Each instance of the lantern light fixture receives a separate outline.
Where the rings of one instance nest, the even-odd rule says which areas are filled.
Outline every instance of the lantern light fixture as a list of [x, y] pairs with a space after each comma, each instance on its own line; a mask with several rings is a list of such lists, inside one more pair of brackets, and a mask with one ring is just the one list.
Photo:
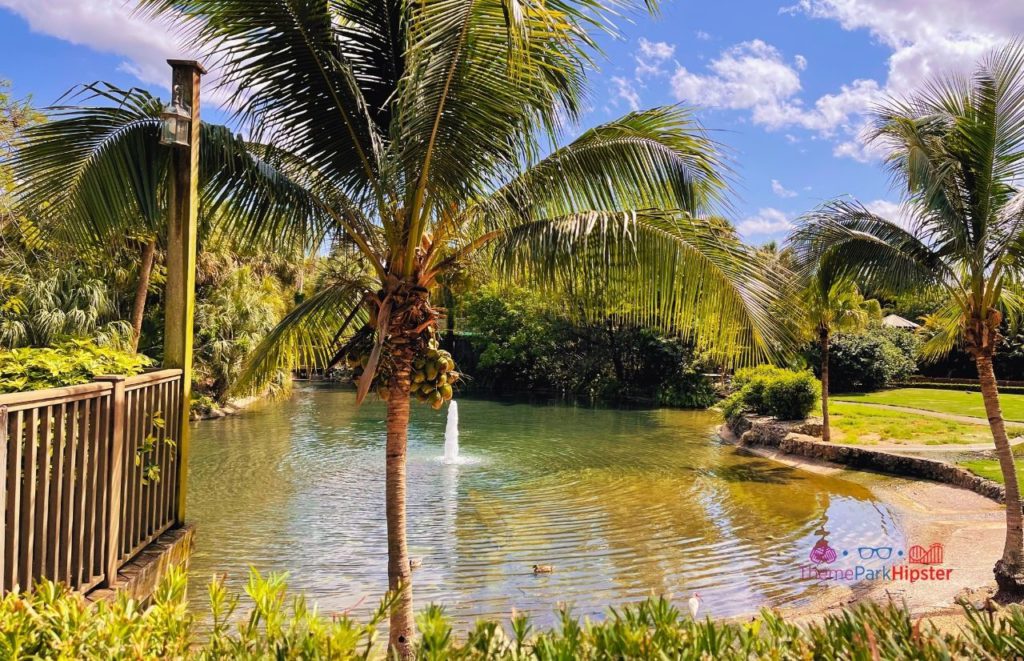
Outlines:
[[189, 147], [191, 134], [191, 115], [189, 107], [182, 102], [182, 90], [180, 85], [175, 85], [172, 97], [172, 105], [160, 113], [162, 125], [160, 144], [167, 146], [182, 147]]

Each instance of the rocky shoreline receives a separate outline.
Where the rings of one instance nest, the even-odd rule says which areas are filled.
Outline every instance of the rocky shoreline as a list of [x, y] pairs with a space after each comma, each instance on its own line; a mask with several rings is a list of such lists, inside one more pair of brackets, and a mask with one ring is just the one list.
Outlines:
[[961, 467], [938, 460], [864, 447], [824, 442], [820, 440], [821, 423], [813, 420], [801, 421], [780, 421], [766, 416], [744, 415], [728, 421], [726, 425], [731, 435], [744, 447], [754, 446], [775, 449], [785, 454], [833, 463], [856, 469], [883, 473], [896, 476], [930, 480], [969, 490], [1000, 503], [1004, 502], [1005, 494], [1004, 487], [998, 483], [976, 475]]

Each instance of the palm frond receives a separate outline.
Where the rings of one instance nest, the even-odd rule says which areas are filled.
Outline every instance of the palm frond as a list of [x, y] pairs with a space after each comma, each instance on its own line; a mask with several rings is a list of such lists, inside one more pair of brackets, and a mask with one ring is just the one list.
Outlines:
[[636, 112], [586, 131], [578, 138], [526, 170], [469, 211], [485, 214], [484, 225], [490, 229], [592, 209], [619, 210], [658, 208], [685, 210], [695, 215], [714, 212], [723, 203], [727, 184], [724, 178], [725, 167], [720, 148], [708, 135], [689, 109], [679, 106], [669, 106]]
[[609, 309], [628, 321], [673, 331], [694, 342], [698, 349], [725, 361], [744, 363], [764, 358], [775, 359], [786, 354], [794, 342], [788, 326], [773, 313], [786, 291], [782, 278], [772, 273], [752, 249], [719, 237], [707, 221], [693, 219], [684, 213], [651, 210], [641, 212], [595, 211], [518, 225], [502, 232], [493, 243], [497, 266], [508, 275], [527, 278], [546, 289], [579, 293], [584, 300], [603, 300]]
[[126, 223], [136, 230], [155, 232], [164, 220], [166, 180], [170, 152], [159, 145], [160, 121], [157, 117], [163, 106], [158, 99], [142, 89], [122, 90], [103, 82], [81, 87], [72, 98], [85, 102], [100, 101], [107, 105], [70, 105], [50, 108], [48, 121], [27, 129], [12, 164], [18, 183], [16, 194], [23, 209], [29, 216], [58, 221], [71, 232], [73, 237], [103, 242], [124, 231]]
[[816, 271], [831, 271], [837, 277], [851, 278], [863, 288], [881, 292], [900, 292], [923, 284], [934, 283], [956, 292], [959, 278], [928, 245], [898, 224], [875, 215], [858, 203], [838, 200], [826, 204], [798, 219], [788, 241], [796, 257], [798, 271], [807, 276]]
[[536, 154], [542, 134], [553, 141], [563, 120], [575, 121], [582, 106], [586, 69], [594, 42], [583, 27], [604, 26], [609, 7], [640, 4], [628, 2], [559, 1], [543, 3], [523, 3], [511, 0], [443, 0], [410, 4], [406, 76], [398, 87], [394, 132], [397, 164], [408, 184], [404, 205], [407, 210], [406, 270], [421, 236], [434, 214], [454, 204], [486, 194], [493, 181], [509, 180], [524, 154]]
[[[289, 152], [301, 155], [313, 169], [330, 174], [348, 197], [355, 198], [370, 193], [383, 200], [381, 181], [381, 132], [370, 115], [352, 57], [365, 62], [371, 50], [383, 58], [394, 51], [393, 40], [375, 30], [364, 31], [358, 44], [344, 43], [338, 39], [339, 20], [343, 21], [350, 37], [358, 14], [338, 15], [331, 0], [140, 0], [139, 6], [145, 14], [165, 16], [182, 25], [186, 37], [205, 48], [213, 65], [223, 72], [222, 84], [231, 91], [230, 106], [238, 109], [236, 116], [255, 142], [273, 143]], [[372, 75], [364, 70], [364, 78]]]
[[343, 279], [330, 283], [294, 308], [266, 335], [247, 360], [234, 388], [236, 392], [259, 392], [282, 371], [289, 372], [295, 368], [326, 369], [335, 353], [339, 337], [344, 337], [345, 325], [356, 321], [357, 326], [364, 322], [366, 313], [361, 305], [368, 283], [359, 279]]

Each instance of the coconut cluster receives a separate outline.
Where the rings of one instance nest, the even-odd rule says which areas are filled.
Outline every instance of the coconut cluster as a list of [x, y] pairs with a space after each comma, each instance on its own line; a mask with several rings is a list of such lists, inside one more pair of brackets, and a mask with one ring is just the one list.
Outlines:
[[436, 340], [431, 339], [425, 352], [417, 356], [413, 361], [412, 382], [412, 392], [420, 401], [428, 403], [436, 410], [441, 408], [445, 402], [450, 401], [453, 395], [453, 385], [460, 379], [460, 374], [455, 371], [455, 363], [450, 353], [439, 348]]
[[[440, 349], [436, 338], [430, 338], [425, 347], [414, 359], [412, 365], [410, 394], [416, 396], [419, 401], [429, 403], [436, 411], [453, 398], [453, 386], [462, 377], [455, 369], [455, 363], [450, 353]], [[369, 362], [369, 346], [351, 351], [346, 357], [346, 364], [352, 371], [353, 380], [359, 381]], [[381, 364], [372, 385], [382, 400], [387, 400], [390, 394], [389, 385], [391, 370], [386, 364]]]

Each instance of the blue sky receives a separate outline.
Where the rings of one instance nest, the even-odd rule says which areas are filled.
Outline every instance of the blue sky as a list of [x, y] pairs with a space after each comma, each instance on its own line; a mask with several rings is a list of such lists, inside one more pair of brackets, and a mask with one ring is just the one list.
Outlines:
[[[789, 222], [797, 215], [832, 197], [851, 194], [880, 213], [895, 214], [899, 194], [891, 190], [875, 151], [861, 139], [867, 110], [886, 95], [906, 93], [941, 71], [965, 71], [987, 51], [1024, 32], [1024, 0], [736, 0], [719, 2], [668, 0], [657, 18], [640, 15], [619, 23], [622, 39], [603, 42], [607, 57], [592, 78], [592, 96], [585, 126], [607, 121], [634, 108], [682, 102], [698, 106], [702, 121], [729, 150], [735, 172], [734, 221], [747, 239], [757, 244], [784, 236]], [[10, 80], [17, 96], [31, 95], [38, 106], [51, 104], [76, 84], [103, 79], [121, 86], [142, 85], [166, 97], [167, 57], [187, 56], [165, 25], [150, 23], [131, 13], [131, 3], [123, 0], [0, 0], [0, 78]], [[205, 117], [216, 122], [224, 116], [207, 110]]]

